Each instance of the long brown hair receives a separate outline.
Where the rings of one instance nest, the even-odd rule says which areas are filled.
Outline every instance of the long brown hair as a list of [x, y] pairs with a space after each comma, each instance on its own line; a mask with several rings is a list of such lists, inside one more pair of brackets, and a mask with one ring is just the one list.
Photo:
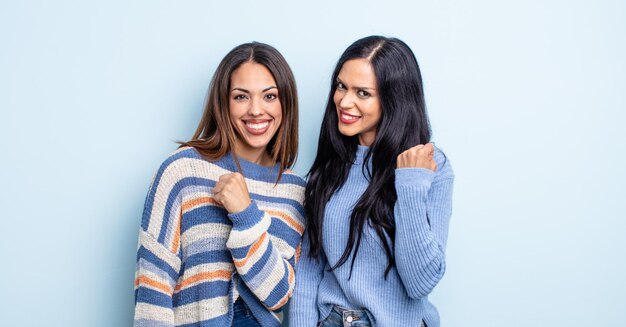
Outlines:
[[293, 166], [296, 159], [298, 146], [298, 109], [297, 90], [294, 76], [284, 57], [272, 46], [257, 42], [252, 42], [237, 46], [228, 53], [220, 63], [211, 81], [203, 114], [198, 126], [191, 140], [187, 142], [180, 142], [181, 146], [190, 146], [196, 148], [199, 153], [210, 160], [218, 160], [228, 153], [231, 152], [240, 171], [239, 161], [235, 151], [236, 135], [229, 118], [229, 104], [230, 84], [232, 73], [244, 63], [251, 62], [263, 65], [270, 71], [277, 84], [283, 119], [276, 133], [267, 146], [267, 151], [271, 159], [275, 162], [280, 162], [280, 171], [278, 175], [277, 182], [279, 181], [284, 170]]

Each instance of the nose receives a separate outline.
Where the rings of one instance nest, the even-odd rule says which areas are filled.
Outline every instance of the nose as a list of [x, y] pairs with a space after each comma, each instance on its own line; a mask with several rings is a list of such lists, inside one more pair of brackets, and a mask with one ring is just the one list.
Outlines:
[[353, 107], [354, 107], [355, 103], [354, 98], [351, 94], [350, 92], [344, 92], [343, 94], [339, 94], [340, 98], [338, 104], [341, 109], [349, 109]]
[[254, 97], [250, 103], [250, 105], [248, 109], [248, 114], [251, 116], [259, 116], [263, 114], [263, 105], [262, 100], [255, 97]]

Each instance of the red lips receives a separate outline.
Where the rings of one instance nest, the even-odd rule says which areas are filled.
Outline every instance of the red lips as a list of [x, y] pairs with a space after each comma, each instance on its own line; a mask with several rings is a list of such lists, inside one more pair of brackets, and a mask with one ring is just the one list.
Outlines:
[[243, 121], [247, 131], [251, 134], [256, 135], [261, 135], [265, 133], [269, 128], [271, 120], [245, 120]]
[[341, 122], [345, 124], [351, 124], [356, 122], [362, 117], [349, 114], [341, 110], [340, 110], [338, 115]]

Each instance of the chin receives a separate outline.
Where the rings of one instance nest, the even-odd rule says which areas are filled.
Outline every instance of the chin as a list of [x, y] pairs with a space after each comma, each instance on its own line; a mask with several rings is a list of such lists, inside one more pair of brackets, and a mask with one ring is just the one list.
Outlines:
[[256, 136], [252, 136], [248, 135], [248, 136], [244, 138], [246, 145], [252, 148], [262, 148], [267, 146], [270, 142], [272, 138], [266, 135], [260, 136], [262, 137]]
[[357, 133], [354, 132], [349, 129], [344, 128], [340, 127], [338, 129], [340, 133], [341, 134], [345, 136], [350, 137], [355, 136]]
[[251, 142], [247, 141], [246, 144], [249, 148], [258, 149], [265, 148], [269, 144], [269, 140], [268, 142]]

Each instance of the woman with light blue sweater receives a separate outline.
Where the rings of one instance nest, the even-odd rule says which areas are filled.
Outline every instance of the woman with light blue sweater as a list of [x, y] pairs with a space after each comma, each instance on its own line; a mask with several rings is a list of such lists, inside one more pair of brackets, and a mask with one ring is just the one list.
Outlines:
[[306, 229], [302, 244], [289, 320], [292, 327], [309, 326], [418, 326], [439, 327], [439, 313], [427, 297], [445, 274], [445, 250], [452, 205], [453, 173], [449, 159], [431, 143], [431, 131], [426, 111], [420, 70], [414, 54], [403, 41], [393, 38], [371, 36], [356, 41], [343, 53], [333, 73], [329, 97], [321, 129], [316, 159], [309, 173], [305, 194]]

